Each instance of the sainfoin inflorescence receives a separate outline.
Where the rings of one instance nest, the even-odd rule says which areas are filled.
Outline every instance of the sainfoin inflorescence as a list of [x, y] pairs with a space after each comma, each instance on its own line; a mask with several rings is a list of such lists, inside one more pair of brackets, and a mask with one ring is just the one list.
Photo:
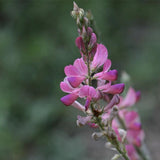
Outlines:
[[[113, 149], [117, 152], [112, 159], [114, 160], [120, 158], [120, 157], [126, 160], [138, 160], [142, 159], [145, 160], [149, 159], [143, 151], [142, 146], [144, 143], [144, 134], [138, 113], [131, 108], [140, 100], [140, 92], [136, 92], [132, 87], [129, 88], [125, 98], [120, 95], [123, 92], [125, 85], [124, 83], [117, 83], [118, 73], [117, 69], [111, 69], [112, 62], [108, 57], [108, 50], [104, 45], [97, 42], [97, 37], [92, 27], [92, 23], [93, 18], [90, 12], [86, 12], [82, 9], [78, 7], [76, 3], [74, 3], [73, 11], [71, 13], [76, 22], [78, 29], [79, 36], [76, 38], [75, 43], [79, 50], [81, 57], [76, 59], [73, 64], [65, 67], [64, 70], [66, 76], [60, 84], [60, 89], [64, 92], [68, 94], [61, 98], [62, 103], [67, 106], [72, 106], [84, 113], [84, 116], [77, 116], [77, 125], [80, 126], [87, 125], [94, 128], [99, 128], [99, 132], [94, 132], [92, 135], [93, 138], [97, 140], [101, 137], [106, 137], [107, 142], [106, 143], [107, 148]], [[80, 104], [79, 99], [82, 99]]]

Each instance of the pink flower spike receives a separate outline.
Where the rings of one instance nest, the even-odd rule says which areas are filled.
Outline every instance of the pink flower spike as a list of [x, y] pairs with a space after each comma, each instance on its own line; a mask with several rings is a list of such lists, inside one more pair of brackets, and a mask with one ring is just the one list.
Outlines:
[[122, 83], [120, 84], [111, 85], [108, 89], [102, 91], [105, 93], [114, 94], [119, 94], [123, 92], [124, 88], [124, 84]]
[[94, 57], [91, 65], [91, 69], [94, 69], [99, 67], [103, 65], [106, 61], [108, 57], [108, 52], [105, 46], [101, 44], [98, 44], [97, 47], [97, 49]]
[[60, 99], [63, 104], [67, 106], [70, 106], [78, 97], [78, 95], [74, 93], [70, 93], [72, 94], [69, 94], [65, 96]]
[[85, 107], [78, 102], [79, 101], [74, 101], [72, 104], [72, 106], [82, 111], [85, 111]]
[[68, 77], [68, 81], [72, 87], [76, 88], [77, 87], [84, 81], [85, 77]]

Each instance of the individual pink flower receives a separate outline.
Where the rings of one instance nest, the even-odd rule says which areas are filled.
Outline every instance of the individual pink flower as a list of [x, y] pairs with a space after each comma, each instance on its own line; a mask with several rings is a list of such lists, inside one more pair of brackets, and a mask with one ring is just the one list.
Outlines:
[[130, 159], [131, 160], [139, 160], [139, 157], [133, 145], [132, 144], [129, 144], [125, 145], [126, 150], [128, 155]]
[[131, 87], [130, 87], [125, 98], [123, 99], [121, 96], [119, 106], [121, 108], [133, 106], [140, 98], [140, 92], [138, 91], [139, 92], [135, 92], [135, 90]]
[[68, 81], [66, 77], [63, 82], [60, 83], [60, 86], [61, 90], [67, 93], [69, 93], [69, 94], [61, 98], [62, 103], [66, 105], [67, 106], [71, 105], [74, 101], [78, 98], [79, 88], [73, 88]]
[[88, 70], [86, 65], [82, 58], [79, 58], [75, 60], [73, 65], [70, 65], [66, 66], [64, 70], [67, 77], [68, 81], [72, 87], [76, 88], [77, 87], [85, 80], [88, 73]]
[[79, 96], [80, 98], [84, 98], [85, 96], [86, 100], [85, 107], [87, 111], [91, 102], [91, 100], [96, 100], [98, 98], [99, 94], [94, 87], [86, 85], [85, 85], [82, 87], [81, 88], [79, 92]]
[[117, 80], [118, 74], [117, 70], [110, 70], [109, 72], [109, 70], [111, 66], [111, 60], [107, 59], [103, 66], [103, 71], [98, 73], [94, 75], [95, 78], [99, 78], [105, 80], [112, 81]]

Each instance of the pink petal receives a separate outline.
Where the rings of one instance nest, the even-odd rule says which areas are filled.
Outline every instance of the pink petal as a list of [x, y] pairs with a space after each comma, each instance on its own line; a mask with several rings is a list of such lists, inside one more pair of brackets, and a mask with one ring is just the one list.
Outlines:
[[69, 94], [65, 96], [60, 99], [63, 104], [67, 106], [70, 106], [78, 97], [78, 95], [74, 93], [70, 93], [72, 94]]
[[60, 87], [63, 92], [70, 93], [74, 90], [73, 89], [69, 84], [70, 83], [65, 82], [61, 82], [60, 85]]
[[111, 85], [108, 89], [102, 91], [105, 93], [114, 94], [119, 94], [123, 92], [124, 88], [124, 84], [122, 83], [120, 84]]
[[77, 87], [84, 81], [85, 77], [68, 77], [68, 81], [72, 87], [76, 88]]
[[87, 111], [90, 105], [91, 99], [91, 97], [87, 97], [87, 99], [85, 105], [85, 111]]
[[88, 46], [89, 48], [93, 48], [96, 44], [97, 40], [96, 34], [94, 33], [92, 33], [91, 36], [90, 41]]
[[104, 64], [103, 68], [103, 72], [108, 72], [109, 68], [110, 70], [111, 64], [111, 60], [109, 59], [108, 58]]
[[64, 68], [64, 73], [65, 71], [66, 76], [70, 77], [75, 76], [79, 76], [79, 72], [77, 68], [76, 67], [72, 65], [69, 65]]
[[127, 123], [128, 124], [132, 123], [139, 119], [138, 113], [135, 111], [129, 111], [125, 113], [125, 120]]
[[139, 158], [137, 153], [133, 145], [132, 144], [129, 144], [125, 145], [125, 147], [127, 151], [128, 157], [129, 155], [130, 160], [138, 160]]
[[91, 86], [86, 85], [82, 87], [81, 88], [79, 94], [79, 95], [82, 99], [84, 97], [88, 97], [95, 98], [97, 96], [97, 92], [96, 92], [95, 88], [94, 88]]
[[137, 97], [136, 93], [134, 89], [130, 87], [124, 100], [121, 102], [120, 107], [128, 107], [133, 106], [136, 102]]
[[118, 74], [117, 70], [111, 70], [108, 72], [101, 72], [95, 75], [94, 77], [96, 77], [100, 78], [104, 80], [112, 81], [117, 80]]
[[88, 74], [88, 70], [87, 66], [83, 60], [83, 58], [79, 58], [81, 59], [76, 59], [73, 65], [75, 68], [76, 66], [76, 68], [81, 76], [86, 76]]
[[114, 95], [110, 102], [108, 104], [104, 109], [104, 112], [106, 112], [110, 109], [115, 105], [119, 103], [119, 96], [118, 95]]
[[103, 65], [106, 61], [108, 56], [108, 52], [105, 46], [101, 44], [98, 44], [97, 46], [97, 50], [94, 57], [91, 65], [91, 69], [94, 69], [99, 67]]

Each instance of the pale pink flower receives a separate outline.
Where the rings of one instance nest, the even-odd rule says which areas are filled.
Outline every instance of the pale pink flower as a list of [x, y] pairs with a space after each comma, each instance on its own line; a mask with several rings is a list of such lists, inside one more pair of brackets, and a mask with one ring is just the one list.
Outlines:
[[140, 92], [139, 91], [137, 92], [131, 87], [130, 87], [125, 98], [123, 99], [121, 96], [119, 105], [120, 109], [122, 107], [129, 107], [134, 105], [140, 98]]

